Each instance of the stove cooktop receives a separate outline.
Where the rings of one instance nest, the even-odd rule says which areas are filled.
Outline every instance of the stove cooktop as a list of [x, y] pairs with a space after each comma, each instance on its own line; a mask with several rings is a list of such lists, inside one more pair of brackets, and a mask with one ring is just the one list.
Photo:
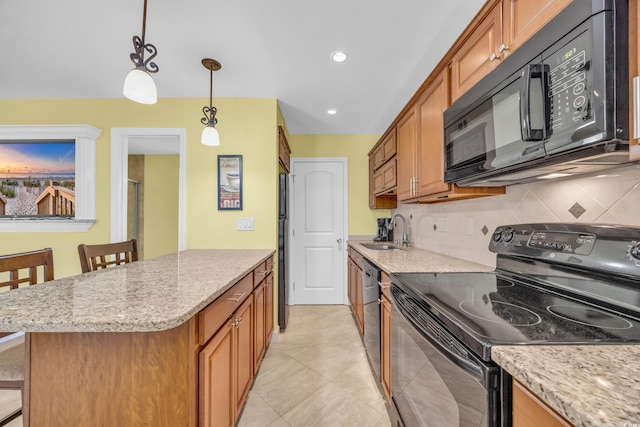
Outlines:
[[[553, 281], [553, 276], [537, 283], [530, 278], [512, 273], [496, 271], [488, 273], [404, 273], [392, 275], [392, 282], [407, 294], [401, 298], [410, 299], [412, 304], [439, 320], [450, 331], [471, 349], [489, 361], [491, 345], [595, 343], [621, 343], [640, 342], [640, 315], [634, 316], [627, 310], [613, 310], [602, 304], [591, 303], [585, 298], [558, 292], [544, 287], [546, 282]], [[630, 286], [626, 287], [617, 285], [620, 295], [613, 295], [612, 300], [623, 299], [631, 306], [640, 307], [640, 290]], [[558, 277], [558, 282], [574, 280], [589, 284], [593, 279]]]

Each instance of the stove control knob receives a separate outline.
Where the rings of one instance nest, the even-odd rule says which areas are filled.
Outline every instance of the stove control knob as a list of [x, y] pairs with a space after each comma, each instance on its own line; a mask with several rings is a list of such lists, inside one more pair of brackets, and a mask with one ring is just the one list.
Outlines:
[[506, 229], [508, 230], [503, 231], [502, 236], [504, 242], [507, 243], [511, 242], [514, 239], [515, 235], [514, 230], [510, 229]]
[[638, 243], [630, 249], [630, 253], [631, 257], [637, 260], [640, 260], [640, 243]]
[[502, 232], [498, 231], [495, 231], [492, 237], [492, 241], [495, 243], [497, 243], [501, 241], [502, 237]]

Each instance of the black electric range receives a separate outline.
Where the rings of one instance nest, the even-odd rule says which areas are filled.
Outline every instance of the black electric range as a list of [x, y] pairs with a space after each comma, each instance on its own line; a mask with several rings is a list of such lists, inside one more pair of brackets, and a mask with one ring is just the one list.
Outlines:
[[[509, 425], [500, 413], [506, 410], [500, 402], [499, 368], [491, 361], [491, 346], [498, 345], [572, 344], [605, 344], [640, 343], [640, 228], [619, 226], [552, 223], [499, 226], [492, 236], [489, 249], [497, 254], [496, 268], [493, 272], [461, 273], [404, 273], [391, 275], [394, 306], [392, 319], [394, 355], [400, 359], [411, 358], [411, 363], [423, 364], [433, 371], [427, 377], [437, 379], [438, 395], [414, 398], [417, 371], [408, 375], [408, 368], [392, 363], [392, 392], [396, 406], [405, 419], [405, 425], [430, 425], [421, 421], [420, 414], [439, 414], [446, 405], [441, 402], [433, 409], [418, 400], [442, 398], [443, 393], [452, 397], [450, 405], [458, 408], [459, 422], [445, 422], [441, 425]], [[467, 401], [478, 381], [483, 386], [475, 406]]]

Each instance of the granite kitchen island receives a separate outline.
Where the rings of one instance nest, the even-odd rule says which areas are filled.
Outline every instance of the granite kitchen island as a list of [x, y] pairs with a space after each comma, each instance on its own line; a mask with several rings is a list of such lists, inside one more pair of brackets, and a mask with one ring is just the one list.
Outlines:
[[124, 426], [144, 425], [153, 426], [198, 426], [199, 408], [198, 357], [203, 344], [203, 309], [211, 313], [211, 303], [235, 285], [250, 282], [249, 295], [239, 295], [237, 300], [251, 298], [255, 274], [260, 273], [264, 278], [270, 272], [273, 250], [189, 250], [178, 253], [54, 281], [0, 295], [0, 331], [26, 331], [24, 426], [62, 426], [79, 425]]

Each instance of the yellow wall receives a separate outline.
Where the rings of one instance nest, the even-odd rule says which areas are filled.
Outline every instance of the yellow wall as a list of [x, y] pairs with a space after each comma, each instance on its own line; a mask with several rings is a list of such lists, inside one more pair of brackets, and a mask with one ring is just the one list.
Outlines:
[[144, 259], [147, 259], [178, 251], [178, 228], [179, 168], [179, 155], [145, 155], [145, 172], [144, 211], [145, 225], [144, 240], [145, 248]]
[[[208, 104], [208, 98], [160, 99], [156, 105], [141, 105], [125, 99], [70, 99], [14, 100], [0, 99], [0, 124], [26, 125], [31, 124], [87, 124], [103, 130], [96, 145], [96, 222], [87, 233], [0, 233], [0, 253], [6, 254], [52, 246], [54, 252], [55, 276], [59, 278], [80, 273], [77, 249], [79, 243], [101, 243], [110, 241], [110, 128], [185, 128], [187, 137], [186, 172], [187, 178], [186, 189], [186, 248], [275, 248], [277, 244], [276, 204], [277, 146], [277, 103], [276, 99], [226, 98], [215, 99], [214, 105], [218, 108], [218, 125], [221, 141], [221, 147], [208, 147], [200, 144], [202, 106]], [[217, 211], [217, 169], [216, 160], [218, 154], [243, 154], [244, 186], [244, 211]], [[254, 217], [255, 232], [235, 231], [236, 217]]]
[[374, 235], [378, 232], [376, 218], [390, 216], [390, 210], [373, 210], [369, 208], [368, 153], [379, 138], [379, 135], [311, 135], [291, 134], [288, 141], [291, 147], [293, 157], [346, 157], [348, 161], [348, 184], [349, 235]]

